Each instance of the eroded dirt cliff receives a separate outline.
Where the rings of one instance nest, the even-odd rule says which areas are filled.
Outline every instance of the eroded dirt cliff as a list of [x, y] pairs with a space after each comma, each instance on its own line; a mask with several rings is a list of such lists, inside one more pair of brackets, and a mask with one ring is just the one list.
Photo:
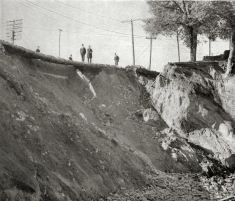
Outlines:
[[[172, 130], [172, 136], [180, 136], [187, 140], [192, 146], [196, 145], [203, 148], [209, 158], [218, 160], [232, 169], [234, 166], [234, 160], [227, 160], [234, 155], [235, 148], [234, 125], [233, 105], [231, 104], [235, 95], [231, 89], [231, 84], [235, 78], [231, 77], [223, 80], [223, 71], [219, 66], [219, 62], [198, 62], [196, 63], [181, 63], [169, 64], [165, 66], [165, 69], [161, 76], [158, 76], [154, 83], [148, 87], [148, 90], [151, 94], [152, 101], [155, 108], [163, 119]], [[203, 168], [205, 164], [201, 164]]]
[[[234, 126], [234, 116], [230, 99], [223, 100], [222, 95], [233, 96], [228, 91], [233, 87], [221, 80], [222, 69], [215, 63], [181, 64], [168, 64], [161, 75], [131, 66], [124, 69], [102, 65], [93, 65], [70, 63], [57, 64], [41, 60], [48, 57], [40, 54], [40, 59], [25, 58], [23, 53], [19, 55], [17, 47], [15, 52], [7, 51], [0, 53], [0, 87], [1, 91], [0, 102], [0, 152], [0, 197], [4, 199], [41, 200], [83, 200], [96, 199], [109, 193], [123, 189], [140, 189], [144, 186], [150, 185], [149, 176], [161, 172], [199, 172], [203, 171], [209, 174], [215, 174], [223, 172], [227, 167], [231, 170], [234, 165], [232, 158], [235, 149], [233, 132]], [[233, 82], [231, 77], [227, 83]]]

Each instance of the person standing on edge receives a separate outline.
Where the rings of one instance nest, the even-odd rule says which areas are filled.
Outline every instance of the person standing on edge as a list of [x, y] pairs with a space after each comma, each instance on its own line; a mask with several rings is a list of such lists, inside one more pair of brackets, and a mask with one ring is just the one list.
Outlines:
[[69, 60], [73, 61], [72, 57], [72, 53], [69, 58]]
[[80, 48], [80, 52], [82, 60], [83, 63], [85, 60], [86, 49], [82, 43], [82, 47]]
[[87, 48], [87, 53], [88, 63], [91, 63], [92, 61], [92, 54], [93, 50], [91, 49], [90, 44], [88, 50]]
[[40, 53], [40, 47], [38, 45], [38, 48], [36, 50], [37, 53]]
[[115, 52], [114, 62], [115, 60], [115, 65], [118, 66], [119, 58], [117, 54]]

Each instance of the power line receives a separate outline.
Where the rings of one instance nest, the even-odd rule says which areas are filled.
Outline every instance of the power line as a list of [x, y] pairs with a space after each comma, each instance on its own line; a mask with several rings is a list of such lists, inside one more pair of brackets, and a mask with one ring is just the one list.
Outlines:
[[[82, 34], [98, 35], [110, 36], [117, 37], [132, 37], [130, 36], [123, 36], [115, 35], [101, 34], [102, 33], [95, 34], [88, 32], [85, 33], [80, 33]], [[57, 32], [59, 30], [48, 29], [33, 27], [23, 27], [23, 28], [42, 30], [49, 31], [53, 31]], [[160, 40], [166, 43], [175, 47], [177, 47], [177, 46], [164, 40], [157, 38], [155, 39]], [[79, 33], [81, 32], [73, 32], [69, 31], [65, 31], [63, 32], [72, 33]], [[144, 36], [137, 36], [134, 38], [142, 38], [146, 36]], [[189, 50], [182, 48], [180, 48], [180, 49], [188, 52]], [[204, 54], [202, 53], [196, 52], [199, 54]], [[171, 41], [173, 40], [171, 39], [170, 39]]]
[[22, 32], [23, 34], [28, 40], [29, 41], [35, 46], [35, 44], [23, 33], [25, 32]]
[[[99, 35], [107, 36], [116, 37], [132, 37], [130, 36], [123, 36], [115, 35], [101, 34], [97, 33], [99, 34], [94, 34], [89, 32], [83, 33], [77, 32], [65, 31], [63, 32], [72, 33], [78, 33], [82, 34]], [[53, 31], [56, 32], [59, 30], [48, 29], [33, 27], [23, 27], [21, 28], [40, 30], [49, 31]], [[177, 46], [171, 43], [167, 42], [164, 40], [157, 38], [155, 39], [160, 40], [172, 46], [177, 47]], [[183, 50], [188, 52], [190, 50], [183, 49], [185, 48], [180, 48], [180, 50]], [[144, 36], [137, 36], [134, 38], [142, 38], [146, 36]], [[201, 54], [204, 55], [203, 53], [197, 52], [197, 54]], [[170, 39], [171, 41], [173, 40], [171, 39]], [[135, 46], [138, 47], [138, 46], [139, 45]], [[130, 47], [132, 46], [127, 46]], [[142, 45], [141, 47], [143, 47]]]
[[[168, 42], [161, 39], [157, 38], [157, 40], [160, 40], [170, 45], [174, 46], [178, 48], [177, 46]], [[183, 50], [188, 51], [188, 50], [181, 48], [181, 50]], [[169, 40], [172, 41], [172, 39]]]
[[[53, 19], [58, 22], [58, 21], [63, 23], [67, 23], [65, 24], [68, 25], [68, 22], [63, 20], [62, 22], [62, 20], [58, 20], [58, 18], [56, 18], [56, 19], [50, 16], [49, 16], [42, 12], [42, 14], [52, 19]], [[30, 9], [34, 9], [35, 10], [34, 8], [29, 7], [29, 6], [22, 3], [23, 2], [19, 2], [15, 0], [14, 1]], [[80, 29], [82, 28], [82, 30], [86, 30], [90, 31], [90, 30], [80, 27], [79, 27], [72, 25], [73, 26]], [[47, 10], [43, 9], [46, 11], [50, 13], [51, 13], [51, 12], [51, 11], [49, 11], [46, 9]], [[121, 34], [124, 34], [124, 35], [128, 36], [128, 34], [122, 33]], [[93, 33], [99, 33], [100, 35], [100, 32], [94, 32], [93, 30]], [[144, 36], [135, 36], [138, 37], [146, 37]], [[35, 11], [39, 11], [39, 12], [41, 11], [37, 10]], [[120, 34], [121, 33], [118, 32], [115, 33], [119, 33]], [[58, 12], [57, 15], [59, 15]], [[30, 1], [29, 3], [31, 3]], [[52, 11], [52, 12], [52, 13], [54, 12]], [[69, 25], [71, 25], [70, 23]], [[92, 26], [91, 24], [90, 26]]]
[[[65, 24], [66, 22], [66, 25], [70, 25], [76, 28], [78, 28], [84, 30], [90, 31], [91, 30], [87, 29], [81, 27], [75, 26], [72, 24], [67, 22], [67, 21], [60, 19], [62, 20], [58, 20], [58, 18], [55, 18], [48, 15], [39, 10], [37, 10], [28, 6], [28, 5], [23, 4], [22, 2], [19, 2], [15, 0], [14, 1], [22, 5], [31, 10], [33, 9], [33, 10], [41, 12], [42, 14], [56, 21], [56, 22], [60, 22]], [[99, 34], [102, 32], [94, 32], [93, 30], [93, 33], [99, 33]], [[44, 10], [47, 12], [50, 12], [46, 10]], [[55, 31], [54, 29], [53, 31]], [[139, 35], [138, 37], [140, 37]]]
[[[35, 27], [22, 27], [22, 28], [26, 29], [24, 28], [28, 29], [27, 28], [31, 29], [47, 31], [53, 31], [58, 32], [58, 30], [48, 29], [39, 28]], [[119, 37], [129, 37], [127, 36], [123, 36], [113, 35], [101, 34], [97, 34], [100, 35], [110, 36]], [[22, 32], [25, 37], [35, 46], [35, 44], [25, 35], [26, 34]], [[64, 31], [62, 32], [75, 33], [80, 33], [78, 32], [74, 32]], [[107, 44], [103, 46], [118, 46], [116, 45], [111, 45], [113, 44], [107, 45]], [[146, 46], [140, 45], [135, 46], [138, 47], [144, 47]], [[133, 47], [129, 45], [128, 46], [126, 45], [121, 45], [124, 46], [129, 47]], [[82, 33], [85, 34], [93, 34], [91, 33]]]
[[[37, 6], [50, 12], [54, 13], [58, 15], [62, 15], [61, 16], [72, 20], [77, 21], [79, 22], [87, 25], [93, 27], [93, 25], [90, 25], [86, 23], [78, 21], [78, 20], [72, 18], [59, 14], [56, 12], [50, 10], [39, 5], [34, 3], [27, 0], [26, 1]], [[96, 28], [111, 32], [125, 35], [129, 37], [129, 34], [122, 33], [109, 30], [101, 28], [94, 26]], [[158, 39], [156, 40], [160, 40], [173, 46], [177, 47], [178, 46], [169, 43], [161, 39], [156, 38]], [[136, 37], [144, 37], [146, 36], [133, 35]], [[188, 51], [188, 50], [180, 48], [181, 49], [187, 51]], [[199, 53], [197, 54], [201, 54], [203, 53]], [[23, 3], [22, 5], [24, 5]], [[100, 35], [102, 35], [101, 33]]]
[[[68, 31], [64, 31], [64, 32], [71, 33], [77, 33], [84, 34], [88, 35], [86, 34], [95, 35], [102, 35], [106, 36], [121, 37], [130, 37], [132, 36], [127, 36], [123, 35], [125, 36], [115, 35], [111, 35], [99, 33], [95, 34], [90, 32], [83, 33], [77, 32]], [[58, 30], [51, 29], [47, 29], [34, 27], [24, 27], [22, 28], [31, 29], [35, 29], [49, 31], [53, 31], [57, 32]], [[144, 36], [138, 36], [135, 38], [141, 38]]]
[[139, 60], [137, 59], [140, 58], [141, 55], [148, 49], [150, 45], [148, 45], [148, 46], [139, 56], [135, 61]]
[[28, 47], [30, 49], [31, 49], [27, 43], [23, 38], [22, 36], [22, 39]]
[[[115, 21], [119, 23], [122, 22], [120, 20], [112, 18], [97, 14], [98, 13], [94, 13], [80, 8], [73, 6], [67, 4], [57, 0], [55, 0], [55, 1], [67, 6], [72, 8], [75, 9], [88, 13], [94, 15], [101, 17], [106, 19]], [[127, 30], [126, 28], [125, 30]]]
[[[56, 21], [57, 22], [66, 23], [66, 25], [71, 25], [73, 24], [69, 24], [68, 22], [61, 19], [62, 20], [58, 20], [58, 18], [55, 18], [44, 13], [39, 10], [37, 10], [28, 6], [28, 5], [23, 4], [22, 2], [19, 2], [15, 0], [14, 1], [22, 5], [31, 10], [33, 9], [33, 10], [41, 12], [42, 14]], [[77, 28], [80, 28], [81, 29], [81, 27], [75, 26], [73, 25], [76, 29]], [[82, 28], [84, 30], [89, 30], [87, 29], [86, 29]], [[50, 31], [54, 31], [56, 30], [52, 30]], [[98, 33], [100, 32], [96, 32], [94, 33]]]
[[[66, 23], [66, 25], [70, 25], [72, 24], [68, 24], [66, 20], [66, 22], [61, 20], [58, 20], [58, 17], [57, 19], [42, 12], [41, 12], [42, 14], [58, 22], [58, 21], [64, 23]], [[29, 6], [22, 3], [23, 2], [19, 2], [15, 0], [13, 1], [18, 2], [16, 3], [20, 4], [31, 10], [34, 9], [32, 10], [39, 11], [39, 12], [41, 11], [36, 9], [29, 7]], [[80, 27], [74, 26], [77, 28], [82, 28]]]
[[83, 11], [84, 12], [86, 12], [97, 16], [105, 18], [111, 20], [119, 22], [120, 22], [122, 21], [113, 18], [109, 18], [105, 16], [101, 15], [88, 11], [75, 7], [64, 3], [57, 0], [55, 0], [55, 1], [65, 5], [72, 8]]
[[[157, 40], [160, 40], [170, 45], [178, 48], [176, 45], [172, 44], [161, 39], [157, 38]], [[188, 52], [189, 50], [182, 48], [179, 49], [182, 50], [183, 50]], [[203, 53], [199, 52], [196, 53], [198, 54], [202, 54], [205, 55]], [[171, 40], [172, 40], [172, 39], [171, 38]]]
[[57, 15], [61, 16], [70, 20], [72, 20], [88, 26], [103, 30], [110, 32], [124, 35], [128, 35], [129, 34], [114, 31], [106, 29], [92, 25], [88, 24], [89, 23], [82, 22], [76, 19], [74, 19], [72, 18], [58, 13], [44, 7], [29, 1], [29, 0], [25, 0], [28, 2], [29, 2], [29, 3], [41, 8]]
[[168, 53], [171, 45], [169, 42], [167, 53], [165, 57], [164, 62], [165, 63], [167, 56], [168, 58]]
[[150, 57], [149, 70], [151, 70], [151, 64], [152, 50], [152, 40], [157, 38], [155, 37], [151, 37], [153, 36], [149, 37], [146, 37], [146, 39], [150, 39]]
[[[90, 25], [86, 23], [81, 22], [75, 19], [62, 15], [50, 10], [39, 5], [34, 3], [27, 0], [25, 0], [29, 3], [37, 6], [49, 12], [54, 13], [54, 14], [59, 15], [65, 18], [69, 18], [68, 19], [76, 21], [87, 25], [93, 27], [103, 30], [119, 34], [121, 34], [125, 35], [126, 38], [129, 34], [128, 34], [117, 32], [110, 30], [105, 29], [98, 27], [96, 27], [92, 25]], [[167, 42], [161, 39], [157, 38], [157, 40], [160, 40], [173, 46], [177, 47], [177, 46]], [[44, 15], [53, 19], [57, 21], [59, 20], [57, 19], [56, 19], [50, 16], [44, 14]], [[15, 0], [16, 2], [25, 6], [29, 8], [29, 7], [23, 4], [22, 3]], [[146, 36], [142, 36], [134, 35], [136, 37], [144, 37]], [[186, 51], [190, 51], [182, 48], [179, 49]], [[197, 54], [202, 54], [204, 53], [197, 52]], [[125, 37], [123, 36], [117, 36], [120, 37]], [[104, 34], [99, 34], [102, 35], [106, 35]], [[112, 36], [114, 35], [109, 35]]]

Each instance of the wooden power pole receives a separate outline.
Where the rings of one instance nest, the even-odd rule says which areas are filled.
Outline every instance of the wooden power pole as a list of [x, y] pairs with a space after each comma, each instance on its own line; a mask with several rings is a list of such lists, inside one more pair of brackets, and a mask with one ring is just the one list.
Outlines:
[[209, 37], [209, 56], [211, 56], [211, 39]]
[[178, 59], [180, 63], [180, 54], [179, 41], [179, 32], [177, 30], [177, 39], [178, 53]]
[[157, 38], [155, 37], [151, 37], [153, 36], [149, 37], [146, 37], [146, 39], [150, 39], [150, 59], [149, 66], [149, 70], [151, 70], [151, 63], [152, 49], [152, 40]]
[[22, 19], [19, 20], [7, 21], [7, 37], [9, 37], [12, 42], [13, 46], [14, 45], [14, 41], [16, 40], [20, 40], [21, 39], [22, 25], [23, 24]]
[[131, 26], [132, 38], [132, 45], [133, 59], [133, 65], [135, 65], [135, 56], [134, 41], [134, 34], [133, 21], [136, 21], [141, 20], [141, 21], [144, 19], [137, 19], [131, 20], [133, 19], [130, 20], [122, 21], [122, 23], [125, 23], [129, 22], [127, 23], [131, 22]]
[[61, 31], [63, 30], [59, 29], [59, 58], [60, 56], [60, 41]]
[[133, 65], [135, 65], [135, 57], [134, 44], [134, 35], [133, 31], [134, 33], [133, 28], [133, 21], [131, 20], [132, 34], [132, 42], [133, 56]]

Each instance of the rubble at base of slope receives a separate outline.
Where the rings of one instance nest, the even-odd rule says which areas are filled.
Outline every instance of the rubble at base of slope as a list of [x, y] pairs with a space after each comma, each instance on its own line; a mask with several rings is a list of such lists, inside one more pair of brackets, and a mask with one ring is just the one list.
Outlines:
[[208, 178], [205, 176], [200, 177], [200, 180], [204, 188], [210, 192], [211, 196], [211, 198], [216, 199], [223, 199], [227, 197], [231, 198], [227, 200], [235, 200], [235, 174], [230, 174], [229, 176], [223, 175], [223, 177], [219, 176], [214, 176], [210, 178]]
[[146, 201], [148, 200], [153, 201], [157, 200], [168, 201], [180, 201], [184, 200], [195, 201], [217, 200], [218, 201], [225, 198], [230, 198], [224, 200], [233, 200], [235, 193], [235, 174], [225, 177], [216, 176], [209, 178], [198, 173], [197, 174], [189, 173], [157, 173], [155, 176], [147, 175], [149, 181], [148, 186], [140, 190], [133, 190], [122, 188], [120, 192], [115, 192], [111, 193], [105, 197], [99, 199], [99, 201], [137, 201]]

